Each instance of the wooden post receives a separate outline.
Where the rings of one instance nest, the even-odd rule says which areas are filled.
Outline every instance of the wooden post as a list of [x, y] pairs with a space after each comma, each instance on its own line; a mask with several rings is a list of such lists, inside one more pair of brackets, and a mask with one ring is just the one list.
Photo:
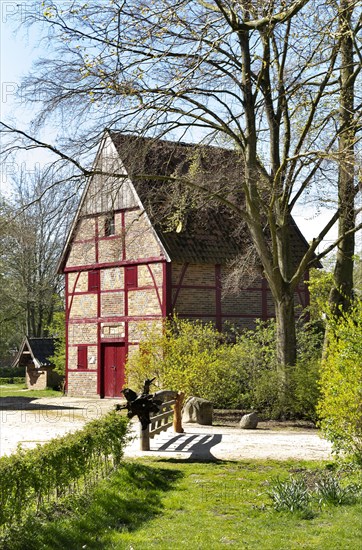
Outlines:
[[143, 430], [141, 424], [140, 425], [140, 450], [143, 451], [150, 451], [150, 447], [149, 426], [147, 426], [147, 428]]
[[173, 425], [175, 433], [184, 433], [184, 431], [182, 427], [182, 408], [184, 397], [184, 393], [182, 392], [178, 392], [176, 397], [175, 400], [175, 405], [173, 405], [174, 411]]

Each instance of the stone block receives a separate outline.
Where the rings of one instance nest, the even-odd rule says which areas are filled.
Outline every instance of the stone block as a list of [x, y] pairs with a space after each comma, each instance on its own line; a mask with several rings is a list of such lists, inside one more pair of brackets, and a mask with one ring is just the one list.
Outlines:
[[182, 417], [182, 423], [197, 423], [201, 425], [212, 425], [213, 419], [213, 405], [211, 402], [199, 397], [189, 397], [185, 403], [183, 410]]

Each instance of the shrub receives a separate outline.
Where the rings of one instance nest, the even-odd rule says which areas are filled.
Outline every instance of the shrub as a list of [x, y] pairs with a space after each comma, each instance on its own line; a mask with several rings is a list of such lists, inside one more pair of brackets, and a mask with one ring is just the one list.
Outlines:
[[214, 385], [218, 382], [217, 375], [217, 363], [218, 349], [223, 338], [211, 325], [198, 322], [191, 322], [174, 318], [173, 320], [165, 323], [164, 332], [160, 331], [159, 325], [154, 325], [150, 328], [144, 328], [145, 333], [138, 353], [132, 354], [128, 361], [127, 369], [129, 385], [141, 390], [144, 380], [150, 377], [156, 377], [156, 383], [163, 389], [170, 389], [183, 391], [188, 396], [192, 395], [205, 397], [209, 395]]
[[10, 378], [25, 377], [25, 367], [4, 367], [0, 368], [0, 378]]
[[318, 407], [320, 418], [320, 425], [326, 436], [333, 444], [335, 452], [350, 455], [362, 463], [362, 329], [362, 302], [358, 301], [350, 314], [336, 321], [331, 320], [330, 325], [328, 343], [328, 351], [322, 364], [321, 379], [321, 397]]
[[83, 486], [108, 473], [111, 468], [119, 464], [123, 453], [127, 430], [127, 420], [116, 412], [112, 412], [101, 419], [90, 422], [81, 430], [53, 440], [48, 443], [31, 450], [24, 451], [19, 449], [16, 453], [0, 458], [0, 526], [9, 525], [24, 519], [26, 515], [42, 508], [45, 503], [52, 503], [62, 496], [67, 494], [76, 492], [80, 482]]
[[0, 385], [13, 384], [25, 384], [25, 377], [7, 377], [3, 378], [0, 378]]
[[54, 355], [48, 358], [53, 363], [55, 368], [55, 372], [62, 376], [66, 375], [65, 374], [66, 354], [66, 346], [65, 311], [58, 311], [54, 313], [52, 323], [47, 327], [49, 334], [53, 335], [54, 339]]
[[[289, 376], [290, 382], [287, 410], [280, 402], [279, 377], [275, 345], [275, 324], [273, 320], [266, 323], [257, 321], [255, 330], [248, 330], [237, 336], [235, 343], [228, 343], [229, 334], [222, 335], [210, 324], [205, 325], [198, 321], [192, 322], [175, 318], [170, 322], [166, 322], [164, 332], [160, 331], [159, 325], [144, 329], [145, 333], [139, 351], [130, 356], [127, 367], [128, 384], [136, 389], [141, 390], [145, 378], [156, 377], [156, 383], [163, 389], [181, 390], [188, 396], [193, 395], [203, 397], [213, 402], [215, 407], [249, 410], [254, 409], [265, 415], [275, 418], [285, 415], [315, 420], [315, 407], [319, 390], [317, 382], [319, 362], [316, 358], [320, 345], [320, 337], [314, 334], [308, 327], [299, 328], [299, 352], [300, 362], [291, 371]], [[308, 330], [310, 335], [306, 336]]]

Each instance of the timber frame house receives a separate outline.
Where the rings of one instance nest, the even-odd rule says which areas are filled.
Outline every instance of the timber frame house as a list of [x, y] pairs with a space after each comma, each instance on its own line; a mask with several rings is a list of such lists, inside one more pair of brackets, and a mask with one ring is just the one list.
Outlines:
[[[94, 172], [85, 189], [58, 266], [58, 273], [65, 273], [66, 311], [66, 384], [68, 395], [119, 397], [124, 383], [124, 367], [127, 356], [139, 347], [144, 323], [156, 323], [162, 331], [162, 320], [174, 312], [183, 318], [211, 321], [220, 331], [226, 321], [242, 328], [252, 328], [256, 318], [266, 320], [274, 316], [274, 306], [268, 285], [261, 272], [241, 286], [237, 295], [223, 293], [223, 283], [231, 261], [252, 247], [245, 228], [235, 223], [225, 209], [196, 208], [182, 211], [177, 205], [193, 202], [176, 181], [195, 165], [195, 149], [206, 152], [206, 159], [199, 156], [197, 165], [210, 179], [222, 167], [221, 185], [227, 185], [227, 175], [240, 170], [232, 152], [224, 149], [140, 138], [106, 130], [94, 163]], [[297, 227], [293, 225], [291, 234], [293, 253], [297, 259], [304, 254], [307, 244]], [[309, 303], [308, 287], [301, 283], [296, 294], [296, 301], [304, 309]], [[170, 180], [157, 180], [158, 175], [169, 176]], [[146, 174], [154, 174], [154, 178], [147, 179]]]

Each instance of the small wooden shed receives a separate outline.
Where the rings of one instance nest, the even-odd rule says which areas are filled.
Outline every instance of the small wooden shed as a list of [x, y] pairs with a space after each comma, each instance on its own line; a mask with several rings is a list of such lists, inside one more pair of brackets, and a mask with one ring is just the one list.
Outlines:
[[25, 367], [25, 374], [26, 384], [28, 389], [36, 389], [40, 390], [49, 387], [53, 388], [57, 387], [61, 384], [62, 378], [59, 374], [54, 371], [54, 366], [48, 358], [54, 355], [54, 338], [30, 338], [26, 336], [23, 340], [18, 353], [11, 367]]

